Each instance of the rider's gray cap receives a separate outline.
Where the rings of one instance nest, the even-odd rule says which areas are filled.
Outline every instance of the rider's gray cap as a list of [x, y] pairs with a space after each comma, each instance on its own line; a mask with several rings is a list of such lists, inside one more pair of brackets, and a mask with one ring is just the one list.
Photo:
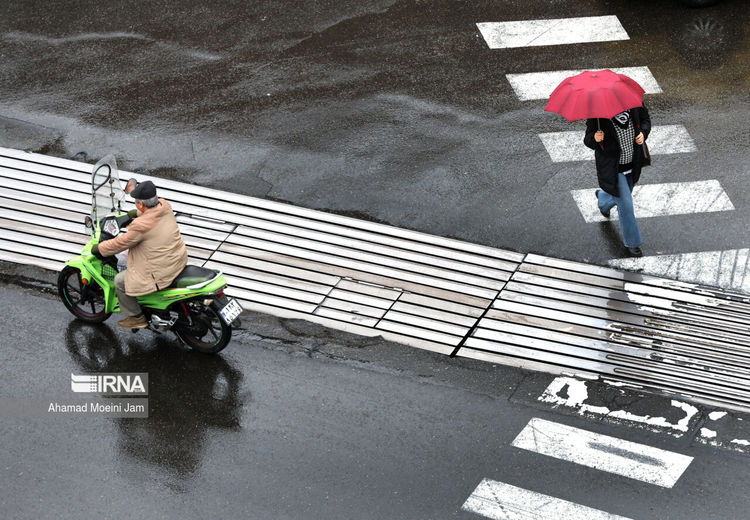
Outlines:
[[130, 192], [130, 196], [135, 199], [141, 200], [145, 200], [150, 199], [156, 196], [156, 188], [152, 181], [149, 180], [144, 182], [140, 183]]

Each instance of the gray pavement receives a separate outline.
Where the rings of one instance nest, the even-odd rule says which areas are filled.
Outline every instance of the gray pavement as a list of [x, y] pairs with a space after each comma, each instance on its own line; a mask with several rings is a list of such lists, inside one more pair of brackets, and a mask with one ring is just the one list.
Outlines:
[[[530, 254], [525, 255], [246, 196], [153, 177], [176, 212], [188, 250], [189, 263], [222, 271], [228, 283], [227, 294], [236, 298], [245, 309], [286, 318], [302, 319], [340, 330], [389, 340], [439, 353], [560, 374], [645, 386], [703, 403], [749, 411], [750, 297], [741, 293]], [[80, 226], [90, 201], [91, 166], [84, 163], [0, 147], [0, 259], [58, 271], [88, 241]], [[190, 217], [210, 215], [210, 221]], [[133, 174], [120, 171], [121, 179]], [[67, 205], [74, 213], [58, 208]]]
[[[150, 373], [149, 419], [64, 418], [24, 419], [2, 418], [3, 449], [0, 459], [3, 492], [0, 501], [5, 519], [98, 517], [105, 518], [359, 518], [479, 518], [460, 507], [481, 480], [487, 477], [634, 519], [707, 518], [742, 519], [749, 504], [746, 492], [750, 475], [744, 454], [704, 445], [695, 437], [709, 410], [702, 410], [685, 436], [635, 427], [617, 420], [585, 420], [562, 408], [556, 410], [536, 400], [551, 377], [465, 360], [453, 360], [379, 340], [351, 336], [304, 323], [259, 315], [247, 316], [229, 348], [219, 356], [202, 356], [183, 350], [170, 334], [157, 337], [146, 331], [135, 334], [118, 332], [112, 321], [93, 328], [74, 321], [53, 294], [43, 294], [45, 273], [20, 268], [10, 284], [0, 288], [4, 342], [0, 360], [5, 367], [0, 396], [26, 398], [66, 394], [70, 373], [122, 371]], [[538, 417], [695, 457], [674, 488], [667, 489], [511, 447], [511, 443], [531, 417]], [[666, 400], [640, 398], [642, 413], [662, 413]], [[23, 278], [37, 280], [33, 289], [23, 287]], [[635, 401], [634, 394], [619, 399]]]
[[[3, 146], [16, 147], [29, 142], [29, 128], [39, 129], [35, 149], [69, 156], [84, 150], [92, 159], [114, 151], [126, 169], [144, 168], [154, 174], [350, 215], [502, 248], [602, 264], [624, 255], [615, 225], [584, 223], [568, 191], [595, 187], [591, 162], [552, 163], [537, 134], [583, 127], [542, 111], [543, 101], [519, 101], [504, 76], [509, 73], [619, 66], [649, 66], [664, 93], [647, 95], [655, 124], [683, 124], [697, 145], [697, 152], [658, 156], [643, 183], [667, 183], [717, 179], [733, 202], [735, 211], [642, 219], [646, 255], [740, 249], [750, 244], [745, 183], [748, 108], [747, 2], [728, 0], [706, 10], [689, 9], [673, 0], [653, 4], [645, 2], [446, 2], [359, 2], [342, 6], [300, 1], [290, 10], [270, 2], [209, 5], [184, 1], [176, 11], [157, 1], [138, 9], [106, 7], [97, 2], [79, 2], [74, 10], [31, 2], [6, 2], [0, 22], [0, 86], [5, 94], [0, 107], [6, 126], [20, 120], [21, 130], [3, 135]], [[475, 22], [616, 14], [632, 38], [626, 42], [490, 50], [476, 29]]]
[[[585, 223], [569, 192], [594, 186], [591, 162], [552, 163], [537, 134], [579, 128], [542, 110], [543, 102], [518, 100], [504, 76], [509, 73], [644, 65], [650, 67], [664, 93], [646, 96], [655, 124], [683, 124], [696, 144], [697, 152], [658, 156], [643, 182], [655, 184], [717, 179], [734, 205], [734, 211], [658, 217], [641, 220], [648, 256], [746, 248], [750, 244], [747, 189], [748, 83], [747, 2], [728, 0], [705, 10], [686, 9], [675, 1], [465, 2], [412, 0], [339, 4], [308, 1], [293, 3], [130, 3], [9, 1], [0, 6], [0, 145], [93, 160], [113, 151], [126, 169], [368, 219], [501, 248], [601, 264], [623, 255], [614, 225]], [[2, 264], [2, 277], [14, 284], [0, 288], [3, 328], [1, 397], [31, 398], [67, 391], [71, 371], [145, 371], [151, 373], [150, 419], [2, 419], [0, 508], [6, 518], [196, 518], [210, 516], [254, 518], [479, 518], [460, 509], [482, 478], [493, 479], [634, 519], [747, 518], [749, 473], [739, 440], [749, 439], [746, 416], [728, 414], [712, 420], [711, 410], [700, 406], [684, 434], [640, 427], [627, 420], [538, 401], [552, 377], [468, 360], [450, 359], [375, 339], [358, 338], [304, 323], [258, 315], [243, 319], [244, 328], [221, 357], [205, 358], [184, 350], [169, 336], [120, 334], [111, 322], [94, 329], [75, 323], [43, 281], [55, 275]], [[534, 416], [695, 457], [674, 488], [662, 488], [512, 447], [511, 442]], [[475, 22], [616, 14], [632, 38], [628, 42], [491, 51], [476, 30]], [[593, 385], [592, 406], [637, 411], [640, 416], [682, 418], [668, 399]]]

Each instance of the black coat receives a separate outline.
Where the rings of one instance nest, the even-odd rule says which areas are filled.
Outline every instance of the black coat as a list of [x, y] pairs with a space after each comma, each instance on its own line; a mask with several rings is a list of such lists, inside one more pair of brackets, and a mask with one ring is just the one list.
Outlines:
[[[620, 148], [613, 122], [609, 119], [592, 119], [587, 120], [586, 132], [584, 139], [584, 144], [595, 151], [595, 158], [599, 188], [614, 196], [619, 196], [618, 183], [617, 179], [620, 153]], [[635, 136], [642, 132], [646, 140], [651, 130], [651, 123], [648, 111], [645, 106], [637, 107], [629, 110], [635, 129]], [[634, 143], [633, 161], [632, 176], [634, 184], [638, 182], [641, 172], [643, 155], [642, 147]], [[604, 140], [600, 143], [595, 142], [594, 135], [599, 129], [598, 124], [604, 133]]]

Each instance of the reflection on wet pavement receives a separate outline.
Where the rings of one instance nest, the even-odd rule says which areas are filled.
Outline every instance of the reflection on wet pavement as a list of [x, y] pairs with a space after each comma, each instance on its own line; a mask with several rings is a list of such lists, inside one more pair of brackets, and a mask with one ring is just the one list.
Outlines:
[[114, 419], [119, 431], [117, 447], [121, 455], [134, 464], [148, 463], [161, 468], [180, 480], [190, 479], [200, 468], [207, 438], [218, 430], [239, 431], [241, 407], [249, 396], [238, 396], [243, 374], [220, 355], [212, 356], [202, 355], [185, 349], [173, 338], [166, 335], [157, 336], [147, 333], [125, 339], [106, 324], [90, 325], [73, 320], [69, 323], [64, 334], [64, 341], [71, 358], [84, 373], [133, 372], [149, 372], [149, 416], [148, 420], [134, 419]]

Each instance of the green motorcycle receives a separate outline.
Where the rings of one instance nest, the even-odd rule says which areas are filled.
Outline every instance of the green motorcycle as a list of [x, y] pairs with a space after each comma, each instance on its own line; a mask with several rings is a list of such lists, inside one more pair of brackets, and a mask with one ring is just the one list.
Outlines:
[[[114, 157], [109, 155], [94, 166], [92, 177], [92, 211], [85, 221], [85, 226], [91, 237], [79, 256], [69, 259], [58, 277], [58, 291], [63, 304], [79, 320], [89, 323], [101, 323], [120, 310], [113, 281], [123, 263], [115, 256], [99, 259], [91, 253], [93, 245], [115, 237], [125, 230], [132, 218], [120, 208], [125, 193], [121, 186]], [[217, 353], [227, 346], [232, 336], [232, 324], [236, 324], [242, 308], [236, 300], [227, 297], [224, 293], [227, 282], [220, 271], [188, 265], [168, 288], [138, 297], [138, 301], [149, 323], [148, 327], [157, 333], [172, 330], [180, 340], [195, 350], [205, 353]], [[99, 217], [105, 210], [107, 215]]]

